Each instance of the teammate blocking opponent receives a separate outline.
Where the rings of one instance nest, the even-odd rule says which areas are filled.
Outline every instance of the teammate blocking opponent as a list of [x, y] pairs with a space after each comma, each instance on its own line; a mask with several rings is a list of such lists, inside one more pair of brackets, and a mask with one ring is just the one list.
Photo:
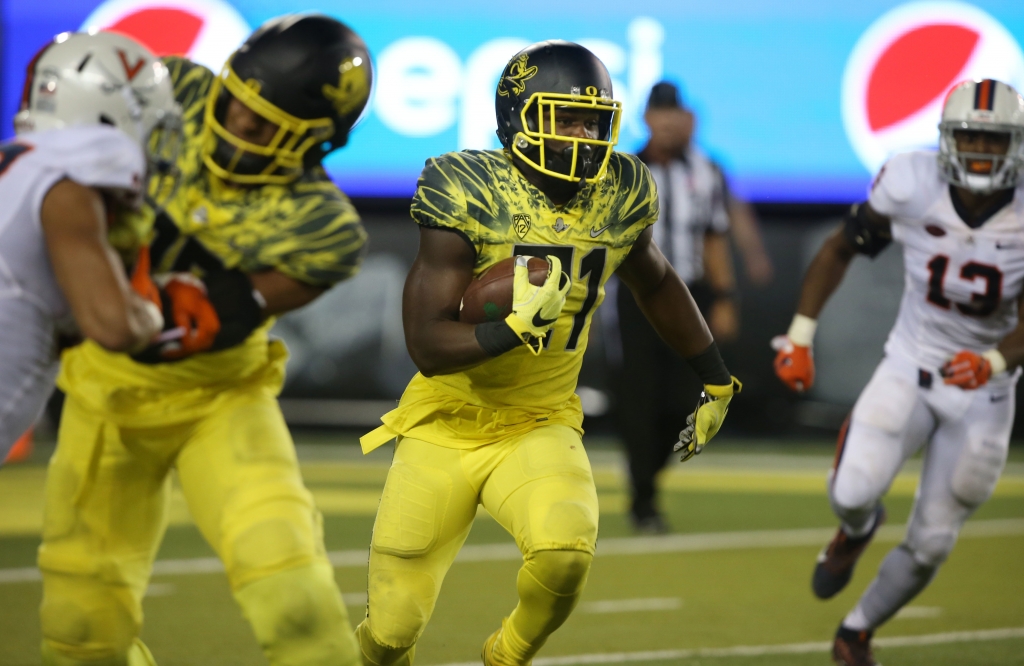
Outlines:
[[38, 556], [43, 578], [43, 664], [152, 664], [152, 657], [139, 638], [142, 619], [141, 602], [166, 522], [171, 468], [175, 469], [194, 521], [223, 562], [235, 598], [271, 665], [353, 666], [359, 663], [359, 650], [323, 546], [321, 518], [301, 478], [292, 441], [277, 403], [287, 354], [282, 343], [267, 338], [274, 315], [299, 307], [358, 271], [366, 236], [356, 211], [319, 165], [325, 154], [343, 145], [367, 102], [372, 80], [370, 57], [360, 37], [338, 21], [318, 14], [276, 18], [260, 28], [233, 54], [220, 75], [181, 58], [167, 58], [174, 94], [184, 107], [184, 139], [176, 188], [151, 187], [158, 194], [174, 193], [154, 221], [151, 256], [154, 273], [188, 272], [191, 279], [139, 286], [162, 305], [168, 331], [181, 327], [185, 335], [130, 357], [87, 342], [65, 354], [58, 383], [67, 393], [56, 450], [48, 472], [43, 540]]
[[991, 495], [1005, 463], [1014, 413], [1015, 386], [1024, 357], [1024, 330], [1019, 317], [1024, 279], [1024, 190], [1024, 98], [1003, 82], [985, 80], [960, 83], [948, 96], [943, 109], [938, 152], [908, 152], [895, 156], [880, 170], [867, 201], [854, 207], [843, 226], [828, 238], [807, 271], [796, 315], [787, 335], [779, 340], [775, 371], [790, 388], [802, 392], [814, 384], [812, 342], [818, 315], [857, 253], [874, 257], [894, 239], [901, 243], [907, 277], [898, 317], [886, 343], [885, 356], [855, 405], [842, 438], [829, 485], [830, 501], [842, 524], [836, 536], [819, 557], [812, 579], [813, 593], [826, 600], [839, 592], [849, 581], [855, 564], [886, 515], [879, 501], [906, 460], [924, 447], [925, 456], [918, 492], [904, 541], [884, 558], [879, 573], [837, 631], [833, 649], [835, 663], [850, 666], [876, 665], [870, 646], [871, 634], [927, 586], [951, 551], [964, 522]]
[[[15, 120], [18, 139], [0, 145], [0, 198], [5, 204], [0, 215], [0, 327], [4, 332], [4, 344], [0, 348], [0, 463], [13, 443], [36, 421], [52, 391], [58, 368], [58, 338], [84, 336], [110, 351], [137, 351], [148, 344], [164, 325], [160, 311], [130, 289], [124, 262], [132, 263], [143, 239], [124, 213], [141, 205], [146, 175], [160, 169], [158, 147], [172, 148], [180, 128], [180, 108], [174, 100], [166, 69], [144, 47], [123, 36], [102, 33], [93, 35], [62, 35], [36, 55], [26, 78], [21, 108]], [[129, 72], [126, 62], [148, 65]]]
[[[574, 608], [587, 578], [598, 534], [598, 502], [590, 465], [581, 440], [583, 414], [574, 391], [594, 311], [603, 299], [605, 281], [615, 271], [632, 291], [657, 330], [699, 372], [708, 395], [677, 446], [685, 459], [699, 452], [721, 425], [735, 386], [687, 289], [652, 242], [650, 226], [658, 217], [657, 197], [649, 172], [636, 157], [614, 153], [621, 110], [604, 65], [584, 47], [563, 41], [538, 42], [515, 55], [503, 70], [496, 92], [497, 133], [505, 150], [450, 153], [427, 161], [410, 212], [420, 227], [420, 250], [406, 282], [403, 306], [407, 346], [420, 371], [410, 382], [397, 409], [383, 416], [384, 425], [362, 438], [364, 452], [399, 439], [373, 530], [369, 567], [367, 617], [356, 631], [366, 665], [411, 664], [416, 643], [429, 620], [446, 573], [469, 532], [480, 503], [513, 535], [525, 559], [517, 580], [519, 604], [483, 645], [484, 664], [507, 666], [527, 664]], [[512, 313], [506, 319], [475, 325], [459, 322], [460, 301], [472, 279], [507, 257], [546, 256], [551, 271], [541, 287], [530, 283], [526, 261], [516, 260]]]

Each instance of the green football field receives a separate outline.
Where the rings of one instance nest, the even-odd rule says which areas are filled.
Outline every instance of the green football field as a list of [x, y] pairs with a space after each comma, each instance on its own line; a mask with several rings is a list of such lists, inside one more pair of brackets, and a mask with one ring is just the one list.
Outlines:
[[[768, 445], [719, 439], [694, 462], [674, 466], [663, 476], [664, 506], [675, 533], [661, 537], [633, 537], [628, 527], [621, 457], [609, 441], [588, 441], [601, 501], [600, 543], [586, 592], [578, 609], [542, 650], [535, 666], [568, 666], [574, 664], [640, 664], [729, 666], [829, 664], [828, 650], [835, 627], [867, 585], [886, 551], [898, 542], [913, 499], [917, 461], [911, 461], [886, 498], [890, 521], [865, 555], [849, 588], [830, 602], [815, 600], [808, 581], [816, 554], [836, 528], [823, 490], [832, 452], [823, 445]], [[964, 529], [955, 551], [930, 588], [877, 633], [877, 656], [885, 666], [1024, 664], [1024, 450], [1017, 447], [995, 494]], [[168, 531], [144, 605], [146, 622], [143, 636], [161, 666], [265, 664], [228, 590], [217, 561], [190, 522], [181, 496], [176, 495]], [[514, 605], [519, 556], [512, 541], [490, 517], [481, 512], [464, 551], [447, 576], [433, 619], [418, 646], [417, 663], [426, 666], [479, 663], [480, 644]], [[349, 438], [328, 434], [300, 436], [304, 475], [325, 517], [326, 541], [353, 621], [364, 613], [367, 549], [373, 517], [391, 453], [385, 450], [362, 459]], [[30, 463], [0, 468], [0, 665], [38, 664], [40, 583], [33, 565], [41, 520], [45, 446]]]

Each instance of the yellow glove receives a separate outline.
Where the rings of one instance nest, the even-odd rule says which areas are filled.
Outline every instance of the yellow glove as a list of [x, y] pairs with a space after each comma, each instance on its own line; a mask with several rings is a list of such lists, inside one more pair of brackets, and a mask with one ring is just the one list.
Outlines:
[[687, 417], [687, 427], [680, 432], [679, 441], [675, 444], [673, 451], [682, 453], [680, 461], [684, 462], [701, 453], [704, 447], [718, 432], [728, 411], [729, 405], [733, 396], [741, 391], [743, 385], [733, 376], [732, 383], [725, 385], [705, 385], [695, 411]]
[[554, 326], [563, 307], [570, 287], [570, 282], [566, 277], [564, 287], [560, 287], [562, 272], [560, 259], [552, 255], [546, 258], [550, 265], [549, 275], [542, 286], [535, 286], [529, 281], [528, 256], [517, 256], [514, 272], [512, 313], [504, 320], [508, 325], [536, 356], [541, 352], [543, 339]]

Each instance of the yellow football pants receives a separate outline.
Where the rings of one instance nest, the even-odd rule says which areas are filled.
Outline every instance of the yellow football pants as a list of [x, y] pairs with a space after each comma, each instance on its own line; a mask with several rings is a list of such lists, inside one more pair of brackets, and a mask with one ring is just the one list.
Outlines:
[[375, 522], [369, 564], [367, 616], [356, 631], [366, 666], [411, 665], [415, 645], [431, 616], [443, 579], [468, 535], [479, 503], [513, 536], [525, 559], [517, 580], [519, 603], [505, 622], [491, 654], [491, 662], [508, 666], [526, 664], [569, 615], [583, 590], [596, 544], [598, 521], [598, 503], [591, 468], [578, 432], [566, 426], [549, 425], [504, 441], [472, 449], [452, 449], [409, 438], [400, 438]]
[[48, 472], [43, 542], [38, 555], [44, 583], [41, 613], [44, 663], [50, 666], [95, 665], [141, 666], [155, 663], [138, 638], [142, 621], [141, 604], [157, 549], [166, 528], [171, 468], [175, 468], [194, 521], [224, 563], [235, 597], [270, 663], [276, 666], [356, 666], [360, 653], [323, 547], [321, 518], [301, 480], [291, 438], [271, 390], [258, 386], [226, 388], [198, 418], [162, 427], [128, 428], [100, 418], [71, 395], [66, 402], [55, 453]]

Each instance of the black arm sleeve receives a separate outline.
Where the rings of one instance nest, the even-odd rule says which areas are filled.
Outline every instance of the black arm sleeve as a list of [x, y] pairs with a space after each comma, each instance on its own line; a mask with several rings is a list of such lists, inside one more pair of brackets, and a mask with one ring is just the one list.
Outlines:
[[732, 378], [722, 358], [715, 342], [713, 342], [702, 352], [686, 359], [688, 363], [704, 384], [717, 385], [732, 384]]
[[857, 252], [873, 258], [883, 251], [892, 241], [891, 230], [875, 223], [868, 217], [868, 208], [866, 202], [852, 206], [844, 221], [844, 236], [851, 245]]
[[226, 349], [242, 343], [263, 321], [262, 307], [256, 300], [252, 283], [246, 274], [236, 269], [211, 272], [203, 280], [207, 289], [208, 299], [217, 313], [221, 326], [220, 330], [210, 351]]
[[492, 357], [496, 357], [520, 346], [523, 342], [504, 320], [495, 322], [489, 322], [477, 325], [474, 332], [478, 342], [487, 354]]

